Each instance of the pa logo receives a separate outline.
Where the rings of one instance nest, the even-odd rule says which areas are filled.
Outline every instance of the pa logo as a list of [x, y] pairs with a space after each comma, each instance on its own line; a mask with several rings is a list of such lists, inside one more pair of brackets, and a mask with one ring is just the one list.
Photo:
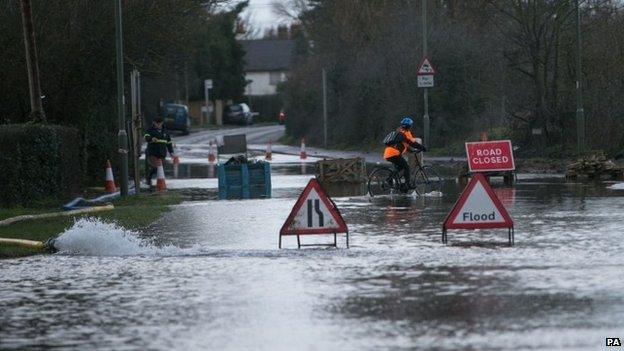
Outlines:
[[619, 347], [623, 346], [622, 345], [620, 338], [606, 338], [606, 346], [611, 346], [615, 347], [615, 346]]

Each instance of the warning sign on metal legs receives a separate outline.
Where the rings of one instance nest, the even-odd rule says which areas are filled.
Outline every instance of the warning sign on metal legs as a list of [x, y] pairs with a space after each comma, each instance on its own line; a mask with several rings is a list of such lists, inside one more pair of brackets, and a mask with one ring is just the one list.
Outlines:
[[484, 176], [478, 172], [473, 177], [463, 192], [453, 208], [443, 223], [443, 234], [442, 239], [445, 244], [447, 241], [447, 229], [482, 229], [505, 228], [509, 228], [509, 244], [513, 245], [513, 222], [507, 211], [496, 195]]
[[280, 249], [282, 236], [297, 235], [298, 247], [305, 246], [300, 244], [300, 235], [334, 234], [334, 242], [331, 246], [336, 246], [336, 234], [341, 233], [347, 234], [347, 248], [348, 246], [348, 228], [337, 207], [334, 203], [327, 195], [316, 179], [311, 179], [299, 197], [286, 221], [280, 231], [279, 245]]

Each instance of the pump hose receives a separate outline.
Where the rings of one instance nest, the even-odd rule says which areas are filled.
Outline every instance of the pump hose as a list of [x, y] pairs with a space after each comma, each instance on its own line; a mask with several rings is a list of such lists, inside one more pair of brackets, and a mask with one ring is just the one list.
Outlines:
[[40, 250], [53, 252], [57, 250], [54, 246], [55, 238], [50, 238], [45, 242], [30, 240], [20, 239], [4, 238], [0, 238], [0, 245], [11, 245]]

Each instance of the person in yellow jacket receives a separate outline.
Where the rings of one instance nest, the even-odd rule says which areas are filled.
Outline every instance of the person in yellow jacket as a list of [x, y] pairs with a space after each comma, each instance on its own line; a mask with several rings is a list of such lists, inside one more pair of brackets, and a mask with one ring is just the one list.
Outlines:
[[384, 141], [386, 145], [383, 156], [384, 159], [394, 164], [398, 171], [403, 173], [406, 188], [411, 189], [415, 187], [410, 180], [410, 169], [408, 161], [402, 156], [412, 148], [425, 152], [427, 150], [426, 147], [418, 143], [411, 133], [411, 128], [413, 124], [413, 120], [409, 117], [404, 117], [401, 121], [400, 125], [395, 132], [388, 135]]

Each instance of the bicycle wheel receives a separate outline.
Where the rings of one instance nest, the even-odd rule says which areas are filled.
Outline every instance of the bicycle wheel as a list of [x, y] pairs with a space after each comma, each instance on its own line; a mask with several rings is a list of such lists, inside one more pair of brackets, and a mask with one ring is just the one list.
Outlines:
[[435, 169], [428, 165], [422, 167], [417, 170], [414, 179], [415, 189], [419, 195], [423, 195], [431, 193], [435, 191], [440, 192], [442, 187], [443, 179], [439, 175]]
[[373, 171], [369, 176], [368, 181], [368, 191], [371, 196], [376, 196], [389, 195], [395, 192], [399, 185], [398, 181], [396, 177], [396, 173], [390, 169], [385, 167], [376, 167]]

